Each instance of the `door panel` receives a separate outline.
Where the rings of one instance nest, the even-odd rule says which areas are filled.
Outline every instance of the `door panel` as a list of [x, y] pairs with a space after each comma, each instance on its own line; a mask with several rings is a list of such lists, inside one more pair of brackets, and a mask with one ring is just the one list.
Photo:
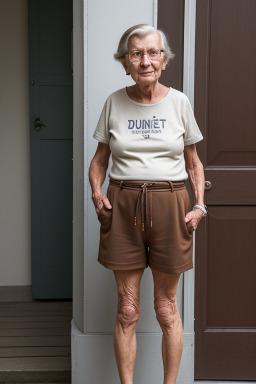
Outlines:
[[[248, 206], [211, 206], [211, 213], [207, 225], [207, 233], [206, 238], [208, 238], [207, 253], [207, 293], [206, 332], [215, 332], [220, 331], [225, 332], [225, 328], [228, 328], [227, 332], [234, 328], [244, 328], [255, 327], [256, 321], [256, 311], [251, 311], [255, 304], [255, 298], [251, 293], [255, 288], [255, 271], [251, 268], [254, 264], [255, 255], [251, 250], [255, 244], [256, 224], [256, 206], [252, 207]], [[240, 284], [240, 278], [246, 274], [246, 284]], [[226, 256], [232, 254], [232, 258]]]
[[158, 0], [158, 29], [163, 30], [168, 38], [168, 41], [172, 50], [175, 55], [174, 59], [170, 61], [165, 71], [162, 72], [160, 82], [168, 87], [172, 87], [181, 91], [182, 91], [183, 87], [183, 52], [184, 30], [184, 0]]
[[[29, 20], [30, 108], [31, 156], [31, 208], [32, 212], [31, 223], [32, 251], [32, 293], [34, 299], [63, 299], [72, 298], [72, 163], [73, 153], [72, 128], [73, 112], [71, 42], [71, 37], [73, 17], [71, 0], [29, 0]], [[43, 125], [36, 130], [35, 122], [38, 117]]]
[[255, 251], [256, 247], [256, 132], [255, 127], [256, 115], [255, 100], [256, 78], [255, 70], [256, 66], [255, 42], [256, 32], [256, 0], [198, 0], [196, 14], [195, 101], [195, 116], [205, 139], [198, 152], [205, 168], [205, 180], [212, 182], [212, 188], [205, 191], [205, 202], [208, 208], [208, 217], [199, 226], [196, 233], [195, 296], [195, 379], [236, 380], [256, 380], [255, 356], [256, 352], [256, 309], [255, 305], [256, 283], [255, 275], [256, 265]]

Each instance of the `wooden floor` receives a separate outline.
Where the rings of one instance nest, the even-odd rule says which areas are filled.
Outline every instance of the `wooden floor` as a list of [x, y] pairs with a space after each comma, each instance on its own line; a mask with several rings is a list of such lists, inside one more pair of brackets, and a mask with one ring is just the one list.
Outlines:
[[0, 302], [0, 383], [34, 383], [38, 382], [57, 383], [71, 382], [71, 334], [72, 304], [72, 300], [54, 301], [39, 300], [28, 302]]
[[[62, 301], [45, 301], [36, 301], [18, 302], [0, 302], [0, 384], [11, 383], [44, 383], [53, 384], [58, 383], [67, 384], [71, 383], [71, 334], [72, 304], [72, 300]], [[201, 381], [195, 381], [195, 384], [245, 384], [244, 382], [218, 381]], [[256, 383], [251, 381], [245, 383]]]

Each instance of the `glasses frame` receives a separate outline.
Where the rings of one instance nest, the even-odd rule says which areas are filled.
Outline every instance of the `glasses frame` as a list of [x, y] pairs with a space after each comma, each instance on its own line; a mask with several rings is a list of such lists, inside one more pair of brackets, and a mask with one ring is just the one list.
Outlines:
[[[147, 53], [143, 53], [142, 52], [138, 50], [134, 50], [134, 51], [138, 51], [142, 53], [142, 56], [139, 60], [132, 61], [129, 57], [130, 52], [129, 54], [128, 52], [125, 56], [127, 56], [130, 62], [133, 63], [138, 63], [142, 61], [143, 57], [143, 56], [148, 55], [146, 56], [150, 55]], [[151, 59], [149, 58], [150, 63], [152, 61], [156, 61], [160, 59], [161, 57], [161, 53], [165, 51], [162, 49], [160, 50], [157, 48], [152, 48], [152, 50], [155, 49], [159, 50], [160, 56], [159, 57], [159, 58], [155, 59]]]

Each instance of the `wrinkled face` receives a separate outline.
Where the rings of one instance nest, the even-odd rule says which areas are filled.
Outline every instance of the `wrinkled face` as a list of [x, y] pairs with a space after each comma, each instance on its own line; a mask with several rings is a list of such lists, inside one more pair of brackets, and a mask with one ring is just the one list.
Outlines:
[[[158, 60], [150, 61], [149, 55], [143, 55], [141, 61], [133, 63], [132, 64], [127, 56], [122, 60], [122, 64], [126, 71], [126, 73], [130, 73], [134, 81], [140, 85], [149, 85], [153, 83], [157, 82], [161, 75], [162, 70], [166, 69], [166, 59], [163, 52]], [[157, 48], [160, 50], [163, 48], [161, 44], [161, 40], [160, 36], [157, 32], [153, 32], [145, 37], [134, 35], [129, 39], [128, 46], [128, 52], [136, 50], [146, 54], [153, 48]]]

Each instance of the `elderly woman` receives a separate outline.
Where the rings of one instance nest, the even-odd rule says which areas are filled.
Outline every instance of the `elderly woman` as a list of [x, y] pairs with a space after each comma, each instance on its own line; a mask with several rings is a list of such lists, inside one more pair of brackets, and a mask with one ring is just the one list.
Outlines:
[[[173, 88], [162, 85], [159, 79], [169, 60], [174, 57], [163, 32], [144, 23], [128, 29], [121, 38], [115, 57], [122, 65], [126, 74], [131, 76], [135, 84], [112, 93], [106, 101], [93, 136], [99, 143], [95, 154], [91, 162], [89, 173], [93, 201], [100, 225], [100, 238], [98, 262], [113, 271], [117, 286], [118, 296], [117, 314], [114, 332], [114, 348], [121, 384], [133, 384], [133, 373], [137, 346], [135, 329], [140, 313], [140, 282], [145, 268], [149, 266], [152, 272], [154, 284], [154, 306], [157, 319], [163, 332], [162, 345], [162, 353], [164, 368], [164, 384], [176, 383], [183, 347], [183, 330], [176, 299], [177, 287], [181, 273], [193, 268], [192, 254], [193, 234], [202, 218], [206, 213], [204, 202], [204, 170], [197, 153], [195, 143], [204, 139], [196, 122], [190, 102], [185, 94]], [[109, 175], [109, 181], [106, 197], [100, 189], [105, 179], [111, 152], [113, 163]], [[191, 182], [196, 204], [191, 211], [190, 198], [184, 182], [189, 177]]]

